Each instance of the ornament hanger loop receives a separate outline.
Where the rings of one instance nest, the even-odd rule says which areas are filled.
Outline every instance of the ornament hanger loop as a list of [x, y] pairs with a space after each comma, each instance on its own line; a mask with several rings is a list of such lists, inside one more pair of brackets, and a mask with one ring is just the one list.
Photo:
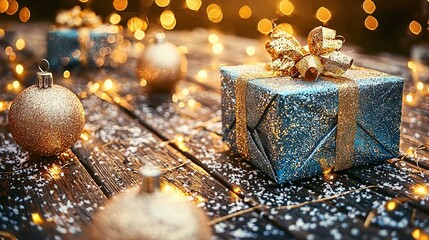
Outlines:
[[[50, 66], [49, 61], [46, 59], [42, 59], [41, 63], [39, 63], [38, 67], [41, 72], [44, 73], [45, 73], [49, 70]], [[43, 63], [45, 62], [46, 64], [46, 70], [43, 70], [41, 66], [42, 62]]]

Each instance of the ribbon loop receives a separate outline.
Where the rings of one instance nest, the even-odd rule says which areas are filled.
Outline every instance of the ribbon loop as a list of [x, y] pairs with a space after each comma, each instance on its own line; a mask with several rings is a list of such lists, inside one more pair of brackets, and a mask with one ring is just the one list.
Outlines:
[[271, 40], [266, 43], [266, 48], [272, 59], [271, 68], [283, 74], [294, 76], [299, 73], [306, 81], [313, 81], [321, 74], [337, 76], [342, 74], [353, 64], [353, 59], [345, 54], [340, 52], [344, 39], [340, 36], [336, 36], [336, 31], [331, 29], [320, 26], [315, 28], [309, 33], [307, 41], [309, 45], [302, 47], [296, 38], [290, 34], [279, 29], [275, 29], [270, 33]]

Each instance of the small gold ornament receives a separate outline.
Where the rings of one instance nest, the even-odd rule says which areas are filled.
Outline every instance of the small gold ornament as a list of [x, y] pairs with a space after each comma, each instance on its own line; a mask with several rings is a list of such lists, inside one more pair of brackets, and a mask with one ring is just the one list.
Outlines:
[[187, 69], [187, 63], [186, 56], [178, 50], [178, 48], [173, 44], [166, 41], [164, 33], [157, 33], [152, 43], [148, 44], [138, 57], [137, 64], [137, 74], [141, 79], [141, 81], [145, 81], [149, 90], [153, 92], [171, 92], [178, 81], [185, 76]]
[[40, 72], [37, 73], [37, 79], [36, 84], [29, 87], [21, 92], [13, 101], [10, 108], [8, 116], [8, 128], [14, 139], [22, 148], [35, 155], [44, 156], [48, 156], [60, 154], [72, 146], [78, 139], [83, 129], [85, 120], [83, 106], [75, 94], [68, 89], [59, 85], [53, 84], [53, 80], [52, 73], [46, 72], [49, 68], [48, 60], [43, 59], [47, 64], [47, 70], [43, 71], [39, 65]]
[[92, 239], [99, 240], [109, 239], [112, 240], [120, 240], [124, 239], [133, 240], [141, 239], [150, 240], [160, 239], [167, 240], [201, 240], [210, 239], [211, 235], [211, 230], [207, 223], [208, 220], [204, 212], [181, 197], [160, 191], [160, 172], [156, 169], [146, 168], [142, 170], [143, 180], [140, 190], [136, 190], [126, 193], [121, 194], [107, 202], [105, 209], [97, 213], [93, 219], [93, 224], [89, 231]]

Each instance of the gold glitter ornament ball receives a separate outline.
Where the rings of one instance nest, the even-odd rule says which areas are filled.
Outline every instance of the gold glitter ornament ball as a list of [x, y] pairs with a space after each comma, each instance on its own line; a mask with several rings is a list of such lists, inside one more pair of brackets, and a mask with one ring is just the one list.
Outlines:
[[140, 84], [148, 88], [150, 92], [163, 92], [167, 93], [172, 91], [179, 80], [184, 77], [187, 70], [187, 63], [186, 56], [178, 50], [178, 48], [173, 44], [166, 41], [164, 33], [157, 33], [152, 43], [148, 44], [138, 57], [137, 62], [137, 74], [140, 79]]
[[22, 148], [35, 155], [44, 156], [48, 156], [60, 154], [72, 146], [78, 139], [83, 129], [85, 120], [83, 106], [75, 94], [68, 89], [59, 85], [54, 85], [52, 79], [52, 74], [47, 72], [39, 72], [36, 85], [30, 86], [19, 94], [13, 101], [10, 108], [8, 116], [8, 128], [14, 139]]
[[151, 169], [151, 170], [146, 169], [142, 171], [143, 175], [143, 183], [140, 189], [121, 194], [107, 202], [105, 209], [96, 213], [93, 219], [93, 224], [88, 232], [93, 240], [102, 240], [106, 239], [115, 240], [120, 240], [124, 239], [133, 240], [141, 239], [150, 240], [201, 240], [210, 239], [211, 235], [211, 229], [207, 224], [208, 220], [204, 212], [182, 197], [174, 194], [160, 191], [159, 188], [160, 175], [158, 170]]

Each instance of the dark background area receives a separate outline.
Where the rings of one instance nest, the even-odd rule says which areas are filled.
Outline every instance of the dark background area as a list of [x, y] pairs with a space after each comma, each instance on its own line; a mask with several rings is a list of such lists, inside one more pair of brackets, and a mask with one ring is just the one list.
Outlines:
[[[324, 25], [337, 30], [338, 34], [345, 36], [347, 41], [362, 47], [365, 51], [384, 51], [408, 55], [412, 45], [429, 42], [428, 34], [429, 4], [428, 0], [373, 0], [376, 5], [376, 11], [372, 14], [378, 21], [378, 28], [372, 31], [365, 28], [364, 21], [369, 14], [364, 11], [362, 7], [363, 0], [289, 0], [296, 7], [290, 16], [280, 16], [276, 11], [279, 0], [203, 0], [201, 8], [196, 12], [190, 10], [185, 7], [185, 0], [171, 0], [169, 5], [163, 8], [158, 6], [152, 0], [129, 0], [127, 8], [123, 11], [117, 12], [114, 8], [111, 0], [93, 0], [87, 3], [82, 3], [77, 0], [17, 0], [20, 6], [27, 6], [32, 13], [29, 22], [44, 21], [54, 22], [55, 17], [59, 10], [71, 8], [76, 5], [83, 7], [91, 7], [95, 12], [106, 20], [111, 13], [116, 12], [120, 14], [122, 18], [121, 24], [126, 25], [128, 19], [135, 16], [148, 18], [151, 27], [159, 25], [159, 16], [166, 8], [173, 11], [177, 20], [176, 29], [189, 29], [200, 27], [215, 29], [224, 32], [249, 37], [258, 38], [263, 36], [256, 27], [259, 20], [263, 18], [274, 19], [278, 22], [286, 22], [292, 25], [295, 33], [304, 37], [312, 28], [322, 24], [315, 16], [317, 9], [322, 6], [328, 8], [332, 14], [332, 18]], [[206, 7], [212, 3], [219, 4], [223, 12], [223, 20], [218, 23], [213, 23], [207, 18]], [[241, 19], [237, 13], [242, 5], [248, 5], [252, 10], [252, 16], [248, 19]], [[419, 22], [423, 30], [417, 36], [409, 31], [409, 23], [414, 20]], [[10, 21], [19, 21], [18, 14], [10, 16], [6, 14], [0, 14], [0, 24]]]

